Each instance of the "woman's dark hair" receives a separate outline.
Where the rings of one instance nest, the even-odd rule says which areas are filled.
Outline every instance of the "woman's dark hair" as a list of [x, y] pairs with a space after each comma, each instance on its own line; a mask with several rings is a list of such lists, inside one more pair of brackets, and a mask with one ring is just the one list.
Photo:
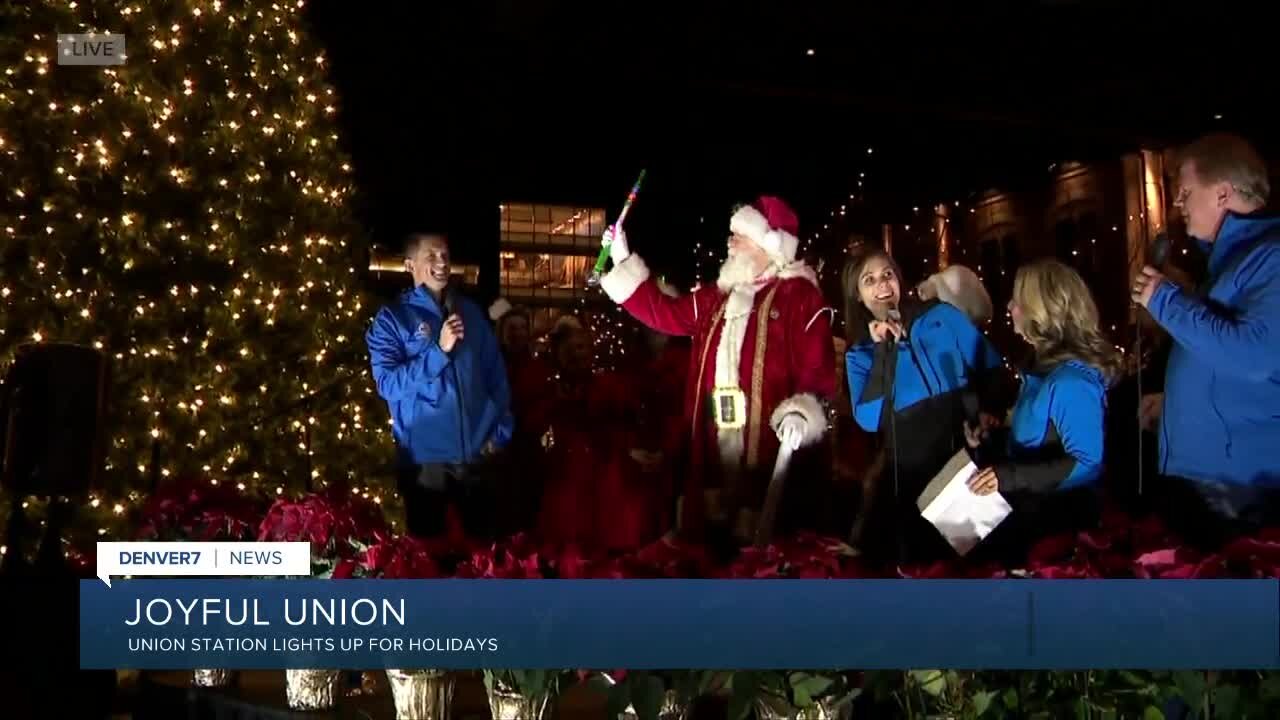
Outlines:
[[[884, 259], [892, 268], [898, 280], [901, 294], [906, 292], [906, 284], [899, 266], [889, 253], [879, 246], [868, 244], [863, 244], [856, 247], [844, 267], [841, 277], [844, 305], [845, 337], [850, 346], [866, 340], [869, 335], [868, 326], [874, 317], [868, 308], [861, 302], [858, 285], [860, 276], [867, 263], [876, 258]], [[904, 296], [900, 300], [900, 305], [908, 300]]]

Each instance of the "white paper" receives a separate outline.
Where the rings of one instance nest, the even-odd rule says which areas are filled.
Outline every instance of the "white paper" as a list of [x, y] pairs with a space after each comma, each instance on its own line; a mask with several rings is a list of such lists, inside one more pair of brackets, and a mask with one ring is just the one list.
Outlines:
[[967, 482], [976, 470], [975, 464], [971, 461], [957, 472], [937, 496], [922, 510], [922, 515], [937, 528], [959, 555], [964, 556], [1008, 516], [1012, 509], [1006, 500], [997, 491], [983, 497], [974, 493], [967, 487]]

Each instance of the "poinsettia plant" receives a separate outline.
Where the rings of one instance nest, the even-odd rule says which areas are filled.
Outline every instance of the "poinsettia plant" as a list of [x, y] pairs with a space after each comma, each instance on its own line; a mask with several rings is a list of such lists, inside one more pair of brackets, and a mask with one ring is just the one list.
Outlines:
[[809, 533], [802, 533], [792, 538], [787, 538], [761, 548], [751, 547], [743, 549], [737, 558], [723, 572], [724, 577], [741, 579], [750, 578], [795, 578], [814, 579], [848, 577], [850, 568], [857, 568], [857, 554], [852, 547], [837, 539]]
[[262, 541], [289, 542], [307, 542], [311, 543], [312, 575], [318, 577], [333, 577], [342, 568], [341, 573], [354, 572], [355, 566], [349, 562], [379, 538], [390, 537], [382, 511], [376, 504], [363, 499], [354, 493], [332, 490], [327, 492], [307, 494], [298, 499], [282, 498], [273, 503], [259, 526], [257, 540]]
[[232, 541], [251, 540], [254, 535], [254, 526], [262, 515], [265, 503], [261, 497], [240, 490], [226, 483], [211, 479], [185, 478], [164, 484], [148, 498], [141, 511], [140, 524], [136, 536], [140, 540], [175, 541]]
[[473, 550], [470, 557], [458, 565], [454, 573], [456, 577], [469, 578], [536, 579], [547, 577], [549, 573], [543, 565], [545, 554], [527, 535], [518, 534], [505, 543], [496, 543], [487, 547]]
[[614, 671], [599, 673], [590, 677], [588, 683], [607, 697], [606, 716], [611, 717], [633, 717], [637, 720], [684, 720], [696, 698], [706, 695], [721, 694], [727, 690], [732, 673], [721, 671], [691, 670], [668, 670], [664, 671]]
[[339, 561], [333, 575], [336, 578], [358, 576], [363, 577], [393, 579], [417, 579], [436, 578], [441, 576], [440, 568], [434, 559], [430, 543], [411, 536], [379, 535], [378, 540], [366, 547], [357, 559], [346, 558]]
[[517, 695], [523, 708], [519, 716], [529, 718], [541, 718], [546, 708], [559, 696], [562, 683], [571, 677], [571, 672], [567, 670], [506, 670], [483, 670], [484, 684], [492, 705], [499, 697]]

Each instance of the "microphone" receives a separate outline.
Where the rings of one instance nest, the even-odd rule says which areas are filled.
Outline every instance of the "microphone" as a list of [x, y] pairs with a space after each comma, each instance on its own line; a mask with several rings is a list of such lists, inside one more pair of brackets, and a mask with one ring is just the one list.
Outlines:
[[446, 286], [442, 293], [444, 309], [446, 313], [446, 318], [456, 313], [456, 301], [452, 280]]
[[1161, 231], [1153, 239], [1148, 249], [1148, 264], [1158, 268], [1166, 263], [1168, 258], [1171, 244], [1167, 232]]
[[[458, 313], [456, 291], [456, 284], [451, 275], [442, 293], [443, 305], [445, 312], [445, 320]], [[461, 339], [456, 342], [460, 343]]]
[[[897, 306], [893, 306], [887, 311], [886, 318], [902, 327], [902, 316]], [[891, 334], [885, 338], [891, 343], [896, 342], [896, 338]], [[907, 328], [903, 327], [903, 335], [905, 338]]]

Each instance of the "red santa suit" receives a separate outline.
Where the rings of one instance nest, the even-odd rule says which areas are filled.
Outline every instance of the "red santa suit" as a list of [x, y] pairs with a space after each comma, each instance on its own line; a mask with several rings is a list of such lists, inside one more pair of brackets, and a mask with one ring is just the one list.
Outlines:
[[[684, 424], [689, 434], [690, 467], [686, 479], [680, 525], [694, 532], [702, 528], [707, 516], [749, 508], [759, 511], [779, 448], [778, 429], [789, 413], [804, 418], [801, 447], [815, 444], [824, 437], [828, 423], [826, 407], [836, 390], [830, 311], [821, 294], [815, 274], [805, 263], [795, 261], [797, 223], [794, 214], [778, 199], [766, 197], [737, 211], [729, 222], [731, 231], [758, 244], [775, 262], [754, 281], [727, 288], [712, 286], [675, 298], [663, 293], [640, 257], [629, 253], [602, 278], [601, 288], [635, 318], [661, 333], [693, 337], [685, 399]], [[703, 495], [708, 488], [722, 488], [722, 494]]]

